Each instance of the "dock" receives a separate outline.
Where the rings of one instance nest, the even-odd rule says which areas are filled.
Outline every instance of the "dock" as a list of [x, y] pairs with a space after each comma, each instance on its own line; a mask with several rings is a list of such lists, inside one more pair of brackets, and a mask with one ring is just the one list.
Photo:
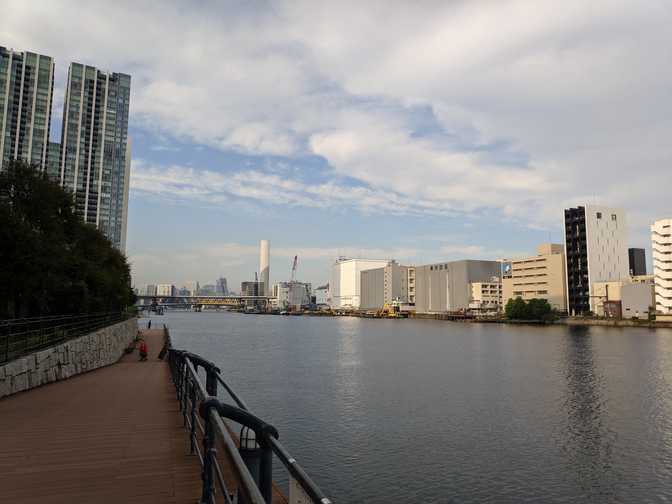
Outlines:
[[168, 365], [156, 357], [163, 345], [163, 330], [142, 331], [150, 351], [148, 362], [139, 362], [137, 353], [125, 355], [118, 363], [9, 397], [0, 402], [0, 501], [15, 503], [163, 503], [194, 503], [199, 501], [201, 489], [201, 469], [198, 459], [189, 454], [189, 439], [183, 425]]

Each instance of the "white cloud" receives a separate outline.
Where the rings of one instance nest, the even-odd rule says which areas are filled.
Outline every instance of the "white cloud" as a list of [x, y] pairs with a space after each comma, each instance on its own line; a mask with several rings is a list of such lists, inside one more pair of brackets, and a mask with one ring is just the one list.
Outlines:
[[[54, 55], [61, 70], [72, 59], [133, 74], [132, 116], [135, 124], [170, 137], [228, 150], [293, 157], [314, 153], [326, 157], [335, 174], [327, 183], [306, 183], [304, 177], [285, 179], [242, 169], [226, 188], [212, 171], [136, 167], [134, 190], [204, 199], [214, 204], [236, 197], [310, 206], [346, 204], [364, 211], [437, 214], [485, 211], [538, 227], [559, 225], [562, 207], [593, 197], [628, 209], [638, 230], [654, 218], [670, 213], [672, 103], [669, 99], [672, 76], [666, 49], [672, 45], [671, 12], [665, 2], [517, 0], [454, 2], [337, 2], [279, 1], [266, 6], [209, 2], [186, 6], [179, 2], [61, 2], [6, 0], [0, 37], [4, 44]], [[418, 135], [415, 122], [419, 106], [433, 113], [444, 134]], [[502, 141], [523, 157], [513, 163], [497, 144]], [[354, 189], [341, 182], [346, 175], [368, 186]]]

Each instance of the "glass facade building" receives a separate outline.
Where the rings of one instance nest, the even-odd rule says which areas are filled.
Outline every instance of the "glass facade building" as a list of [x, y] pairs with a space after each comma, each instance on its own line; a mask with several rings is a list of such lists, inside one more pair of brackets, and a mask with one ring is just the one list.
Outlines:
[[76, 209], [86, 222], [97, 226], [119, 249], [124, 250], [125, 244], [130, 158], [130, 146], [128, 138], [128, 121], [131, 77], [125, 74], [103, 72], [94, 67], [72, 62], [69, 69], [64, 105], [60, 157], [60, 183], [74, 193]]
[[41, 170], [46, 170], [48, 154], [53, 87], [54, 65], [53, 58], [29, 52], [19, 52], [0, 46], [0, 170], [11, 160], [20, 160], [33, 164]]

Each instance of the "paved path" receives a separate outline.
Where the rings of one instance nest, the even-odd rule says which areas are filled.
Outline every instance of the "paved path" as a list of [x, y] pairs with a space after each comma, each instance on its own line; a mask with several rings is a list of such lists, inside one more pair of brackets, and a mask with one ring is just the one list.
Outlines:
[[163, 342], [163, 330], [144, 331], [149, 348], [149, 362], [138, 362], [137, 353], [125, 356], [119, 363], [0, 400], [0, 503], [196, 503], [200, 494], [200, 466], [196, 457], [188, 455], [188, 436], [183, 427], [167, 364], [156, 359]]

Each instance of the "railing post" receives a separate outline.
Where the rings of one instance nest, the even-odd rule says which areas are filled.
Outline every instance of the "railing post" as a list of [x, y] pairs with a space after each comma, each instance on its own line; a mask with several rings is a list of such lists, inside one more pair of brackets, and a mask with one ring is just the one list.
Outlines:
[[217, 452], [214, 448], [214, 434], [212, 430], [209, 411], [204, 419], [205, 423], [205, 431], [203, 441], [203, 458], [202, 481], [202, 492], [200, 504], [209, 504], [213, 501], [214, 493], [214, 477], [213, 479], [214, 466], [213, 461]]
[[206, 390], [208, 394], [213, 397], [217, 397], [217, 373], [214, 367], [211, 366], [206, 369]]
[[193, 382], [190, 393], [191, 403], [191, 408], [190, 417], [191, 421], [190, 444], [190, 453], [195, 454], [196, 433], [196, 384]]
[[261, 454], [259, 476], [260, 476], [259, 487], [261, 493], [265, 501], [270, 504], [272, 501], [272, 463], [273, 453], [270, 445], [266, 439], [261, 439], [260, 442]]

